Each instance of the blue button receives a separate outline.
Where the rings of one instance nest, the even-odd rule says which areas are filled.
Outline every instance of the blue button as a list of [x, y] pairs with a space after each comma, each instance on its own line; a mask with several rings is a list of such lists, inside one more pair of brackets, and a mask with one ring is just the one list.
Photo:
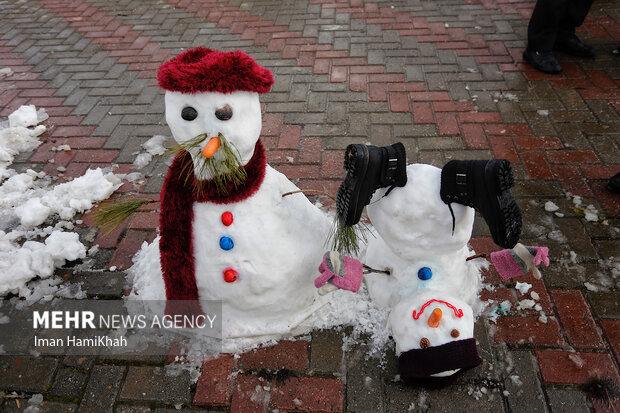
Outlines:
[[234, 243], [232, 239], [230, 237], [226, 236], [222, 236], [220, 239], [220, 248], [226, 251], [230, 250], [234, 247]]
[[419, 269], [418, 274], [418, 278], [421, 280], [425, 281], [431, 279], [432, 275], [432, 272], [430, 268], [426, 267], [423, 267]]

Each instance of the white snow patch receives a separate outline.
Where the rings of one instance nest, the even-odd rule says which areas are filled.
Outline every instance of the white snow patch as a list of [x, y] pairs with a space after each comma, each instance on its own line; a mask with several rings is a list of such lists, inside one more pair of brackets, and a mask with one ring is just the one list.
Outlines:
[[145, 151], [138, 154], [133, 163], [135, 169], [141, 169], [148, 165], [152, 161], [153, 156], [162, 155], [166, 152], [166, 148], [163, 145], [167, 138], [166, 136], [159, 135], [155, 135], [144, 143], [143, 142], [142, 147]]
[[7, 77], [13, 74], [13, 72], [11, 68], [7, 67], [0, 69], [0, 78], [5, 77]]
[[10, 318], [8, 316], [4, 315], [2, 316], [0, 316], [0, 324], [6, 324], [10, 322]]
[[532, 286], [532, 285], [526, 282], [517, 282], [515, 288], [523, 295], [527, 294], [527, 293], [530, 289]]
[[551, 201], [547, 201], [544, 206], [546, 212], [554, 212], [558, 210], [559, 210], [559, 208], [555, 203]]
[[571, 354], [567, 357], [580, 369], [583, 368], [584, 364], [584, 360], [576, 354]]
[[548, 116], [549, 114], [549, 110], [537, 110], [537, 114], [541, 116]]
[[536, 305], [535, 301], [528, 299], [523, 299], [517, 303], [517, 309], [520, 310], [531, 309]]
[[534, 291], [531, 291], [530, 296], [535, 300], [539, 300], [540, 297], [538, 293]]

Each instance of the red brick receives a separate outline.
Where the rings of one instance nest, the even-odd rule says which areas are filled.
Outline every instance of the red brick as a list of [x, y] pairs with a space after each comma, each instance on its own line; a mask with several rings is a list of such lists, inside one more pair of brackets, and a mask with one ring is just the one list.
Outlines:
[[551, 163], [576, 163], [580, 164], [587, 163], [599, 163], [600, 161], [596, 154], [590, 150], [564, 150], [560, 151], [547, 151], [547, 157]]
[[368, 89], [369, 101], [373, 102], [374, 101], [387, 101], [386, 84], [384, 83], [368, 83]]
[[620, 89], [586, 89], [578, 91], [583, 99], [620, 99]]
[[[72, 150], [75, 149], [97, 149], [102, 148], [108, 138], [98, 137], [80, 137], [78, 138], [74, 137], [72, 138], [68, 138], [64, 143], [68, 144]], [[60, 145], [60, 143], [57, 144]]]
[[120, 151], [116, 150], [92, 150], [87, 149], [83, 150], [79, 150], [76, 155], [74, 159], [75, 162], [85, 162], [92, 163], [94, 162], [109, 163], [113, 162], [117, 157]]
[[[500, 286], [496, 286], [492, 291], [485, 288], [482, 289], [480, 293], [480, 300], [483, 302], [490, 301], [489, 305], [492, 307], [496, 307], [505, 301], [509, 301], [513, 309], [516, 301], [515, 293], [513, 289]], [[486, 277], [484, 282], [487, 282]]]
[[531, 66], [528, 65], [527, 68], [530, 69], [523, 72], [523, 73], [527, 80], [557, 80], [561, 78], [565, 78], [560, 74], [548, 74], [540, 72], [535, 70], [531, 70]]
[[616, 361], [620, 363], [620, 320], [605, 319], [601, 319], [600, 322], [603, 328], [607, 341], [612, 349], [616, 359]]
[[613, 80], [602, 70], [594, 70], [586, 72], [588, 76], [596, 87], [603, 88], [617, 88], [617, 86]]
[[319, 176], [320, 169], [319, 165], [306, 165], [292, 164], [290, 165], [276, 165], [275, 169], [287, 176], [289, 179], [310, 178], [318, 178]]
[[159, 213], [151, 213], [141, 212], [133, 215], [129, 224], [130, 228], [138, 230], [153, 230], [157, 228], [159, 224]]
[[287, 369], [290, 370], [305, 371], [308, 366], [308, 341], [280, 341], [275, 345], [261, 348], [244, 353], [239, 357], [238, 364], [239, 369], [246, 370], [261, 369], [263, 368], [273, 370]]
[[147, 231], [140, 231], [129, 229], [124, 238], [120, 241], [109, 262], [109, 266], [116, 266], [118, 270], [123, 270], [127, 269], [133, 265], [132, 259], [134, 255], [140, 248], [144, 241], [148, 241], [152, 238], [150, 233]]
[[230, 395], [230, 386], [232, 378], [232, 370], [234, 366], [234, 357], [229, 354], [223, 354], [216, 358], [203, 362], [200, 376], [197, 383], [195, 397], [194, 395], [193, 404], [201, 405], [228, 406]]
[[459, 41], [455, 42], [446, 42], [436, 43], [435, 48], [439, 50], [444, 49], [455, 50], [462, 49], [466, 49], [470, 46], [467, 42], [463, 41], [457, 42]]
[[484, 127], [488, 135], [513, 136], [523, 137], [522, 136], [532, 137], [532, 132], [530, 127], [526, 124], [485, 124]]
[[489, 144], [485, 133], [481, 124], [463, 124], [462, 127], [464, 140], [468, 148], [475, 149], [484, 149], [489, 148]]
[[488, 140], [490, 141], [491, 148], [496, 159], [505, 159], [509, 160], [512, 164], [518, 164], [521, 162], [513, 143], [512, 139], [508, 138], [496, 137], [492, 137]]
[[448, 92], [411, 92], [410, 94], [412, 101], [449, 101], [451, 100], [450, 96]]
[[486, 283], [494, 285], [503, 285], [507, 282], [499, 274], [497, 270], [493, 265], [490, 265], [486, 268], [481, 270], [482, 279]]
[[262, 127], [261, 136], [279, 136], [282, 127], [283, 115], [280, 113], [268, 113], [263, 115], [262, 120]]
[[329, 59], [315, 59], [314, 65], [313, 68], [313, 73], [318, 74], [328, 74], [330, 70], [330, 63]]
[[295, 125], [283, 125], [278, 143], [278, 148], [293, 148], [298, 149], [301, 135], [301, 126]]
[[590, 80], [584, 79], [560, 79], [556, 80], [552, 80], [548, 83], [555, 89], [584, 89], [593, 88], [594, 86]]
[[562, 336], [558, 322], [554, 317], [548, 317], [547, 323], [540, 322], [536, 316], [528, 317], [510, 316], [508, 317], [502, 317], [497, 320], [497, 329], [494, 338], [497, 343], [542, 345], [551, 346], [558, 346], [564, 344], [564, 340]]
[[332, 66], [331, 68], [331, 72], [330, 81], [335, 83], [342, 82], [346, 82], [348, 77], [347, 68], [346, 66]]
[[475, 110], [475, 106], [474, 102], [467, 101], [467, 102], [438, 101], [437, 101], [436, 102], [432, 102], [433, 108], [435, 112], [459, 112], [470, 111]]
[[389, 100], [390, 110], [393, 112], [409, 112], [409, 102], [407, 93], [391, 92], [389, 94]]
[[589, 186], [581, 174], [578, 167], [570, 165], [555, 165], [553, 168], [555, 174], [558, 180], [564, 189], [574, 195], [583, 196], [593, 196]]
[[620, 164], [615, 165], [581, 165], [580, 168], [582, 172], [587, 179], [602, 179], [606, 180], [620, 172]]
[[566, 78], [573, 79], [581, 79], [585, 77], [585, 74], [577, 64], [572, 62], [563, 62], [562, 65], [562, 73]]
[[458, 114], [461, 122], [462, 123], [498, 123], [502, 122], [501, 115], [497, 112], [463, 112]]
[[422, 91], [426, 91], [426, 85], [422, 82], [411, 82], [407, 83], [388, 83], [388, 90], [391, 92], [398, 92], [400, 91], [405, 92]]
[[496, 245], [490, 237], [477, 237], [475, 238], [471, 238], [469, 242], [470, 247], [478, 254], [489, 254], [495, 251], [499, 251], [501, 248]]
[[244, 374], [239, 374], [235, 379], [233, 387], [233, 393], [229, 413], [240, 413], [265, 412], [267, 408], [269, 397], [269, 390], [265, 390], [271, 387], [271, 383], [265, 379], [259, 376]]
[[434, 123], [435, 121], [432, 109], [431, 108], [431, 104], [428, 102], [412, 102], [412, 106], [413, 122], [416, 124], [427, 124]]
[[297, 157], [299, 151], [293, 150], [272, 150], [274, 149], [266, 151], [266, 156], [268, 164], [274, 164], [293, 163]]
[[367, 89], [366, 75], [364, 74], [351, 74], [349, 78], [349, 87], [351, 91], [358, 92], [365, 92]]
[[535, 353], [538, 360], [542, 376], [545, 383], [564, 384], [584, 384], [593, 377], [606, 378], [613, 380], [617, 383], [620, 382], [620, 377], [615, 367], [611, 356], [607, 353], [593, 353], [547, 350], [536, 350]]
[[521, 158], [527, 171], [531, 179], [555, 179], [552, 172], [547, 162], [543, 153], [539, 151], [530, 151], [526, 152], [521, 152]]
[[299, 54], [299, 46], [287, 45], [282, 50], [282, 58], [285, 59], [290, 59], [297, 58]]
[[559, 138], [551, 136], [539, 136], [537, 137], [516, 137], [513, 139], [517, 148], [529, 150], [530, 149], [558, 149], [563, 147], [563, 143]]
[[590, 181], [590, 187], [596, 198], [603, 207], [607, 216], [610, 217], [620, 217], [620, 197], [616, 194], [613, 193], [606, 188], [607, 181]]
[[343, 152], [340, 150], [336, 151], [322, 151], [322, 157], [321, 178], [344, 178], [345, 173], [343, 167]]
[[299, 151], [299, 163], [319, 163], [321, 159], [322, 144], [322, 140], [317, 137], [309, 137], [301, 139], [301, 147]]
[[270, 403], [270, 408], [294, 412], [343, 412], [343, 400], [344, 386], [342, 382], [335, 378], [313, 377], [302, 377], [298, 378], [294, 377], [281, 383], [276, 383], [272, 392]]
[[604, 349], [605, 346], [589, 308], [585, 300], [580, 291], [574, 290], [552, 290], [551, 293], [556, 306], [557, 312], [569, 342], [573, 346], [579, 348], [589, 348]]
[[508, 52], [503, 42], [501, 41], [491, 41], [487, 43], [489, 50], [492, 55], [508, 55]]
[[436, 121], [438, 129], [440, 135], [459, 135], [459, 131], [460, 132], [456, 117], [453, 113], [439, 112], [441, 113], [436, 113]]

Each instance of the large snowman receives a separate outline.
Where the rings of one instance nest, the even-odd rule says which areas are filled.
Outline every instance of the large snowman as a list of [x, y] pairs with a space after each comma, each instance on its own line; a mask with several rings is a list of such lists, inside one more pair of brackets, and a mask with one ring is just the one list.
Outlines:
[[272, 74], [243, 52], [224, 52], [203, 48], [196, 48], [184, 52], [162, 65], [158, 74], [159, 85], [165, 90], [165, 117], [180, 150], [169, 169], [161, 193], [160, 242], [161, 268], [168, 300], [222, 300], [223, 312], [222, 326], [224, 338], [288, 334], [323, 303], [313, 284], [323, 253], [323, 247], [330, 225], [326, 216], [303, 195], [282, 196], [299, 189], [283, 175], [266, 164], [265, 151], [259, 138], [261, 130], [261, 109], [258, 94], [268, 92], [273, 82]]

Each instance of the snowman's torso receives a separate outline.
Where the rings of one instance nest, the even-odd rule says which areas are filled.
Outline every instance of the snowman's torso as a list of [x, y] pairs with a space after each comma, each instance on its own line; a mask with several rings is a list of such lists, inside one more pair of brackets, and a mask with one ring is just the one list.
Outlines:
[[[313, 282], [322, 258], [324, 241], [329, 227], [329, 222], [324, 214], [300, 193], [282, 197], [284, 193], [297, 190], [296, 186], [283, 175], [267, 165], [263, 183], [251, 197], [237, 203], [217, 204], [206, 202], [193, 204], [193, 249], [196, 283], [200, 300], [222, 300], [224, 321], [238, 325], [246, 323], [251, 331], [251, 324], [287, 323], [312, 307], [317, 295]], [[234, 281], [226, 280], [224, 274], [228, 270], [232, 270], [238, 275]]]

